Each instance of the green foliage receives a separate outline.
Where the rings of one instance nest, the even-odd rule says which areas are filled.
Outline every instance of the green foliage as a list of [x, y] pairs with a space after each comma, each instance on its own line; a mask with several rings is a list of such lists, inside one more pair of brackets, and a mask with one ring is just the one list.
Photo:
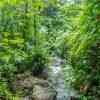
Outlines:
[[[37, 69], [41, 70], [41, 68], [43, 69], [47, 67], [48, 59], [48, 47], [46, 47], [47, 42], [45, 34], [39, 31], [39, 28], [42, 27], [41, 24], [41, 22], [43, 18], [41, 15], [42, 10], [49, 5], [47, 3], [47, 5], [41, 0], [31, 1], [33, 0], [19, 0], [21, 1], [13, 0], [8, 1], [4, 0], [1, 0], [0, 3], [0, 77], [1, 81], [4, 79], [11, 82], [15, 80], [15, 77], [17, 73], [21, 73], [27, 70], [32, 70], [33, 69], [38, 71]], [[10, 98], [10, 100], [14, 100], [13, 97], [13, 95], [9, 96], [9, 94], [11, 94], [10, 90], [8, 89], [10, 88], [8, 84], [4, 85], [6, 83], [2, 82], [4, 83], [0, 84], [0, 90], [1, 95], [0, 95], [2, 98], [4, 94], [4, 97], [8, 100], [10, 96], [12, 99]], [[4, 88], [5, 89], [3, 93], [2, 88]], [[7, 95], [7, 99], [6, 97]]]
[[[50, 0], [1, 0], [0, 3], [0, 77], [1, 81], [4, 79], [10, 82], [15, 79], [16, 74], [21, 73], [27, 70], [31, 70], [35, 76], [36, 75], [40, 74], [48, 65], [50, 54], [54, 53], [54, 55], [57, 55], [67, 60], [66, 61], [67, 65], [64, 65], [64, 71], [66, 79], [65, 80], [70, 82], [76, 89], [80, 91], [81, 95], [80, 96], [80, 100], [93, 100], [100, 97], [100, 79], [99, 75], [100, 71], [100, 19], [100, 0], [81, 0], [70, 1]], [[9, 100], [14, 100], [16, 99], [12, 94], [9, 89], [8, 83], [2, 82], [0, 84], [0, 96], [5, 97]], [[68, 73], [69, 70], [69, 76], [67, 75]]]
[[5, 65], [1, 65], [0, 68], [0, 76], [2, 77], [10, 79], [8, 78], [13, 77], [13, 74], [17, 71], [15, 66], [11, 64], [7, 64], [9, 65], [6, 64]]
[[12, 93], [10, 92], [8, 87], [6, 83], [5, 82], [1, 82], [0, 80], [0, 99], [5, 100], [18, 100], [19, 98], [12, 95]]
[[48, 54], [46, 50], [41, 48], [36, 48], [34, 49], [35, 51], [32, 58], [32, 62], [31, 66], [33, 66], [32, 71], [33, 69], [33, 75], [37, 75], [41, 74], [46, 67], [48, 67], [48, 63], [49, 59], [48, 58]]
[[25, 2], [22, 0], [21, 1], [11, 0], [10, 2], [5, 0], [3, 1], [1, 1], [0, 12], [1, 10], [0, 23], [1, 21], [0, 28], [0, 48], [1, 46], [0, 52], [0, 56], [2, 56], [0, 59], [1, 64], [6, 65], [4, 64], [10, 65], [8, 64], [12, 64], [17, 67], [16, 68], [18, 72], [23, 71], [28, 68], [29, 63], [30, 63], [35, 53], [35, 52], [34, 48], [38, 48], [40, 51], [41, 53], [41, 48], [45, 50], [44, 45], [45, 47], [45, 43], [43, 42], [47, 42], [45, 40], [44, 32], [43, 34], [38, 32], [39, 29], [38, 28], [40, 24], [40, 22], [39, 22], [42, 17], [40, 15], [40, 11], [45, 7], [44, 2], [40, 0], [38, 1], [26, 0]]
[[[100, 95], [99, 90], [100, 84], [100, 80], [98, 72], [99, 74], [100, 72], [100, 64], [99, 66], [100, 57], [99, 59], [100, 53], [100, 47], [99, 49], [100, 43], [99, 45], [100, 41], [100, 23], [99, 25], [100, 19], [97, 17], [100, 16], [100, 11], [99, 13], [100, 8], [100, 6], [99, 8], [100, 2], [97, 0], [91, 1], [85, 0], [84, 3], [84, 5], [82, 7], [83, 11], [81, 12], [79, 17], [77, 19], [78, 23], [76, 23], [76, 29], [73, 33], [68, 36], [67, 41], [69, 48], [69, 52], [68, 50], [69, 56], [69, 61], [74, 71], [75, 75], [74, 74], [75, 79], [73, 83], [73, 84], [80, 92], [81, 93], [86, 96], [87, 99], [90, 100], [98, 99]], [[84, 100], [83, 97], [82, 100]]]

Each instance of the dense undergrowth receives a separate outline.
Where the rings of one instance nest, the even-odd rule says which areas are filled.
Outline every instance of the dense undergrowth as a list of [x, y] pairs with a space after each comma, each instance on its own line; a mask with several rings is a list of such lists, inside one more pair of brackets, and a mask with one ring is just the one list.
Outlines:
[[[38, 20], [41, 20], [40, 16], [33, 13], [37, 13], [38, 7], [42, 7], [42, 2], [40, 2], [33, 4], [31, 0], [29, 2], [28, 0], [26, 1], [22, 0], [17, 2], [17, 1], [14, 0], [10, 1], [3, 0], [5, 1], [0, 1], [0, 42], [0, 83], [0, 98], [3, 99], [9, 100], [13, 100], [18, 99], [14, 96], [13, 91], [11, 91], [12, 86], [12, 82], [16, 80], [15, 76], [19, 73], [22, 73], [28, 70], [29, 70], [36, 75], [37, 75], [42, 72], [46, 65], [48, 61], [48, 51], [46, 47], [44, 48], [45, 44], [46, 46], [46, 42], [45, 33], [43, 36], [42, 33], [36, 30], [38, 29], [39, 25]], [[37, 8], [33, 8], [36, 4]], [[31, 11], [32, 10], [34, 11]], [[38, 24], [38, 27], [37, 26]]]
[[100, 12], [100, 1], [96, 0], [92, 1], [85, 0], [84, 6], [83, 7], [83, 11], [81, 15], [77, 18], [78, 23], [77, 28], [68, 38], [68, 40], [67, 42], [69, 46], [70, 47], [68, 53], [69, 51], [69, 61], [74, 71], [75, 75], [74, 79], [73, 84], [80, 92], [82, 96], [81, 95], [81, 100], [99, 100], [100, 96], [100, 74], [99, 76], [100, 70], [100, 35], [100, 18], [99, 20]]

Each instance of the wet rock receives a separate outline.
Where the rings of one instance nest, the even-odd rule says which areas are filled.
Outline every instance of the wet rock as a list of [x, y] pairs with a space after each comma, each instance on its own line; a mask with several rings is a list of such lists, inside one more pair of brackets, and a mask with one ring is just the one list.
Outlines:
[[70, 100], [79, 100], [79, 98], [72, 96], [71, 95]]
[[49, 87], [43, 87], [39, 85], [35, 85], [33, 91], [32, 96], [32, 100], [56, 100], [56, 91], [53, 91], [55, 90]]
[[14, 86], [16, 89], [16, 93], [18, 93], [21, 97], [25, 98], [21, 100], [55, 100], [56, 94], [56, 92], [54, 88], [53, 87], [52, 82], [51, 84], [46, 80], [42, 78], [33, 77], [30, 72], [30, 75], [29, 72], [27, 73], [21, 74], [17, 76], [16, 83], [15, 81]]
[[48, 74], [49, 70], [48, 68], [45, 68], [42, 73], [37, 76], [39, 78], [41, 78], [47, 80], [49, 76], [49, 72]]
[[38, 76], [42, 74], [44, 69], [43, 67], [33, 67], [32, 72], [33, 77], [34, 76]]

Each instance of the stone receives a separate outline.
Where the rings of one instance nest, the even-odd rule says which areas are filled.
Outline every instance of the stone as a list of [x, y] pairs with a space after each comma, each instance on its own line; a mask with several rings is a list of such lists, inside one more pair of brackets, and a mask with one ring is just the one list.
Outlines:
[[32, 100], [56, 100], [56, 96], [57, 94], [55, 90], [49, 87], [44, 87], [39, 85], [35, 85], [33, 89], [32, 98]]
[[49, 81], [42, 78], [35, 77], [31, 75], [31, 72], [30, 75], [28, 71], [27, 73], [19, 74], [17, 77], [15, 83], [14, 81], [14, 86], [16, 90], [16, 94], [17, 92], [19, 96], [20, 95], [22, 98], [25, 98], [21, 100], [28, 100], [27, 97], [29, 97], [29, 100], [57, 100], [55, 99], [56, 97], [56, 93], [57, 95], [55, 88], [54, 90], [53, 84], [49, 82]]

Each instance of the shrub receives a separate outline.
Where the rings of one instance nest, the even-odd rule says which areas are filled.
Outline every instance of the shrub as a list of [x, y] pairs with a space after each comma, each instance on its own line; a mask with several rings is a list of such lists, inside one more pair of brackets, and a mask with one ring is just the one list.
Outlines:
[[44, 48], [45, 49], [41, 48], [35, 48], [35, 50], [32, 56], [32, 62], [31, 66], [32, 66], [33, 75], [38, 75], [42, 73], [45, 68], [47, 68], [49, 59], [48, 56], [48, 51]]
[[18, 72], [17, 71], [16, 67], [12, 64], [3, 64], [5, 65], [0, 65], [0, 76], [8, 79], [14, 76], [14, 73]]

